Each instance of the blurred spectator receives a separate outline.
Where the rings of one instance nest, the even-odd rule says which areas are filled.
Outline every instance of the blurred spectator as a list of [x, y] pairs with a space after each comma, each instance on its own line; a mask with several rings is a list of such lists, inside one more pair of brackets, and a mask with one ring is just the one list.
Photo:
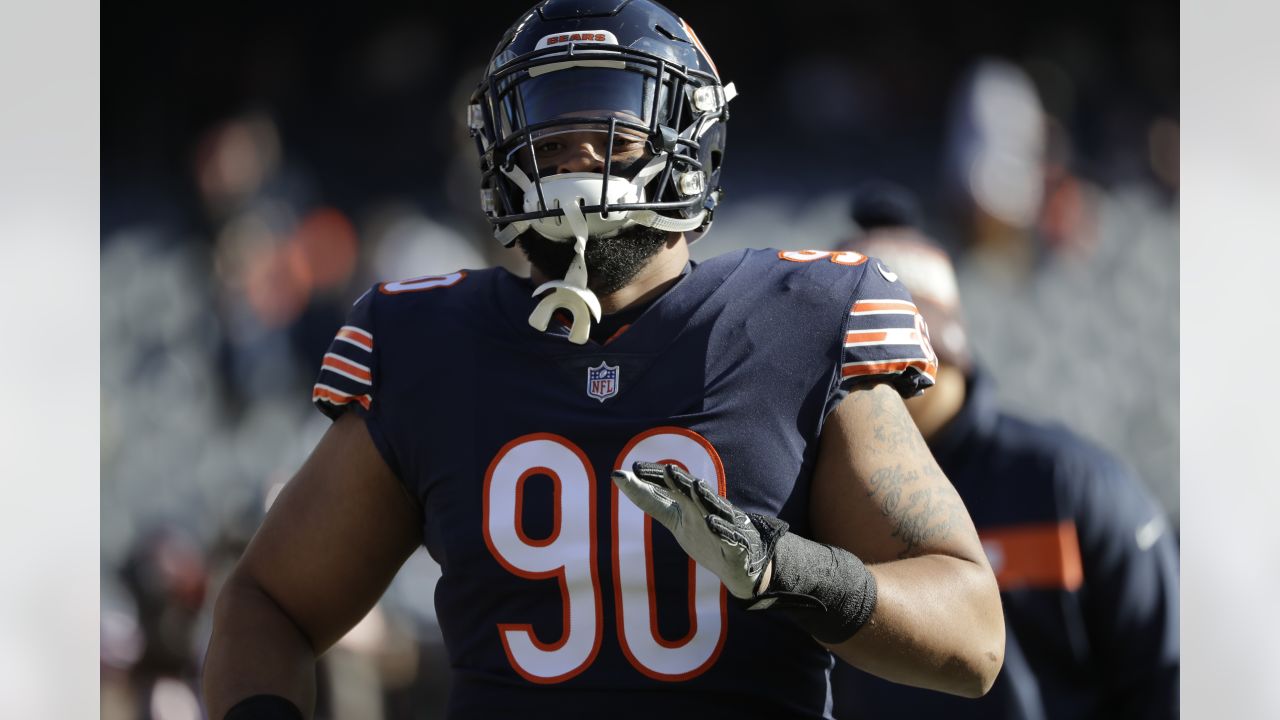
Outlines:
[[454, 229], [433, 220], [415, 209], [402, 205], [388, 204], [375, 210], [366, 224], [365, 236], [369, 238], [373, 254], [368, 264], [370, 268], [365, 284], [388, 278], [406, 278], [425, 275], [444, 274], [465, 268], [475, 269], [487, 267], [490, 263], [471, 241]]
[[[946, 140], [944, 180], [962, 250], [994, 272], [1026, 277], [1045, 253], [1089, 254], [1096, 243], [1095, 188], [1074, 173], [1072, 140], [1064, 123], [1046, 110], [1034, 78], [1019, 65], [998, 58], [981, 58], [969, 67], [954, 90]], [[1057, 78], [1056, 67], [1042, 62], [1040, 73]]]
[[1029, 422], [996, 408], [992, 381], [968, 344], [955, 274], [945, 252], [917, 229], [914, 199], [893, 184], [864, 185], [855, 198], [854, 217], [865, 233], [844, 246], [878, 258], [909, 289], [927, 323], [940, 363], [936, 387], [906, 404], [937, 460], [966, 503], [1000, 584], [1007, 626], [1005, 666], [989, 694], [975, 701], [893, 685], [838, 663], [832, 679], [837, 718], [1177, 718], [1179, 677], [1178, 548], [1163, 511], [1125, 465], [1060, 425]]
[[218, 316], [224, 331], [225, 392], [234, 409], [263, 398], [286, 397], [306, 375], [302, 370], [331, 329], [323, 319], [340, 316], [346, 289], [356, 269], [359, 241], [352, 221], [339, 209], [323, 204], [307, 173], [288, 159], [277, 123], [267, 112], [251, 111], [233, 115], [206, 130], [196, 145], [192, 169], [213, 243], [213, 265]]
[[198, 720], [202, 717], [198, 696], [196, 652], [198, 619], [208, 591], [208, 569], [203, 552], [193, 537], [178, 527], [165, 524], [140, 535], [123, 563], [119, 578], [132, 603], [133, 613], [118, 610], [103, 612], [101, 645], [102, 665], [102, 717], [117, 720]]
[[1018, 65], [999, 59], [985, 58], [971, 66], [955, 90], [949, 129], [946, 175], [952, 189], [971, 209], [973, 222], [971, 243], [979, 248], [997, 244], [1007, 253], [1011, 244], [1024, 242], [1026, 232], [1032, 227], [1043, 199], [1042, 179], [1047, 138], [1044, 113], [1033, 80]]
[[1152, 122], [1148, 135], [1148, 150], [1150, 167], [1155, 177], [1164, 188], [1171, 193], [1176, 194], [1180, 186], [1180, 130], [1178, 122], [1168, 117], [1158, 117]]

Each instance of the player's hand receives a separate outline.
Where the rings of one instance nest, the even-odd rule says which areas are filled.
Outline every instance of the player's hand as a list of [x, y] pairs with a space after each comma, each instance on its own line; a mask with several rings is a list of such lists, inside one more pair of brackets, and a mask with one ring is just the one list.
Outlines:
[[619, 470], [612, 474], [613, 481], [632, 502], [671, 531], [683, 549], [698, 563], [717, 574], [734, 597], [750, 599], [763, 589], [757, 586], [773, 556], [777, 541], [786, 530], [787, 524], [779, 520], [745, 513], [707, 487], [704, 483], [677, 466], [637, 462], [631, 471]]

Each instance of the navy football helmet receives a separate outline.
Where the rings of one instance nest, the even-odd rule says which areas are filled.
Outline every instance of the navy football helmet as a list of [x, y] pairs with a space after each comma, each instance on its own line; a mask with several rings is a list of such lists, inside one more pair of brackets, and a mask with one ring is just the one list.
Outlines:
[[[481, 156], [481, 203], [498, 239], [509, 247], [524, 230], [532, 228], [545, 237], [566, 242], [611, 236], [633, 224], [686, 233], [692, 241], [707, 231], [720, 196], [719, 175], [724, 152], [727, 103], [736, 94], [731, 84], [722, 86], [717, 69], [691, 28], [677, 15], [652, 0], [545, 0], [519, 18], [500, 41], [469, 106], [469, 126]], [[592, 131], [603, 164], [602, 172], [576, 172], [554, 163], [555, 137]], [[619, 147], [633, 148], [635, 152], [619, 153]]]

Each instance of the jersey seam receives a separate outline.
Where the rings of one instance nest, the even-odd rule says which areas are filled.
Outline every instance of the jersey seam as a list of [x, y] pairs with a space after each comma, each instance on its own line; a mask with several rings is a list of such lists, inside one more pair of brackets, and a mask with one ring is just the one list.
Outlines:
[[[375, 371], [373, 378], [374, 385], [369, 389], [373, 398], [369, 409], [362, 414], [362, 419], [370, 433], [376, 447], [401, 486], [406, 489], [411, 497], [416, 498], [416, 494], [406, 481], [400, 465], [400, 459], [391, 444], [391, 438], [383, 429], [380, 419], [382, 414], [380, 389], [383, 383], [381, 363], [382, 355], [380, 351], [385, 341], [377, 341], [380, 336], [377, 326], [379, 288], [383, 284], [381, 281], [374, 284], [369, 297], [369, 330], [375, 339], [375, 350], [371, 355], [371, 365]], [[388, 458], [382, 449], [385, 444], [385, 450], [391, 453], [392, 458]], [[374, 439], [375, 435], [382, 438], [382, 444]]]
[[853, 304], [867, 276], [866, 269], [868, 262], [861, 265], [863, 271], [846, 300], [843, 307], [843, 317], [838, 326], [838, 334], [836, 340], [836, 357], [822, 406], [821, 413], [817, 426], [817, 434], [820, 439], [827, 418], [838, 408], [839, 400], [827, 410], [832, 397], [838, 390], [842, 380], [841, 373], [844, 357], [844, 347], [843, 338], [847, 335]]

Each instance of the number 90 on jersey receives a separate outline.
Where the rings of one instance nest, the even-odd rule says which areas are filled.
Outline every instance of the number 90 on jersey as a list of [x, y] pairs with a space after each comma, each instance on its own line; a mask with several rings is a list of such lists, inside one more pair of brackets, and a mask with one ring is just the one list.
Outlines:
[[[596, 543], [598, 482], [586, 454], [568, 438], [538, 432], [515, 439], [501, 449], [487, 470], [484, 486], [483, 531], [488, 550], [509, 573], [532, 580], [556, 579], [560, 585], [564, 618], [562, 636], [548, 643], [538, 639], [531, 624], [514, 621], [497, 625], [503, 647], [514, 670], [532, 683], [559, 683], [574, 677], [589, 667], [599, 651], [603, 634], [601, 567], [602, 554], [609, 556], [613, 578], [616, 631], [625, 656], [637, 671], [656, 680], [675, 682], [694, 678], [715, 663], [726, 638], [726, 592], [718, 577], [689, 558], [688, 633], [680, 638], [662, 637], [657, 627], [657, 600], [652, 583], [652, 520], [604, 478], [611, 497], [609, 518], [611, 547], [603, 550]], [[721, 497], [726, 494], [724, 468], [711, 443], [693, 431], [676, 427], [659, 427], [637, 435], [622, 448], [613, 467], [629, 469], [636, 460], [679, 464], [693, 475], [715, 483]], [[552, 479], [553, 517], [550, 535], [537, 541], [527, 536], [521, 525], [524, 482], [537, 474]]]

